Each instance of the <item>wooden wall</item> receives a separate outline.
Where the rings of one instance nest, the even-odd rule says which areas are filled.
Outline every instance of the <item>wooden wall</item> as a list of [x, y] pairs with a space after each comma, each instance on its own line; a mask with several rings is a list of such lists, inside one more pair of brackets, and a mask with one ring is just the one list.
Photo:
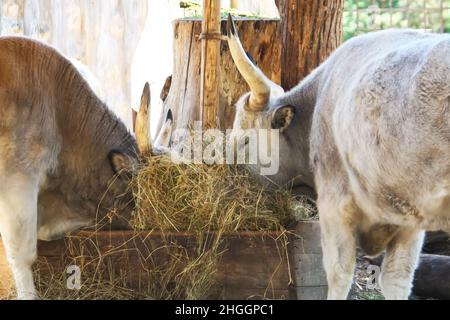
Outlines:
[[[64, 54], [83, 63], [97, 78], [102, 92], [108, 105], [131, 127], [131, 116], [130, 107], [136, 107], [139, 101], [144, 83], [150, 82], [152, 90], [152, 124], [154, 132], [161, 113], [159, 97], [165, 79], [172, 73], [173, 65], [173, 30], [172, 21], [183, 16], [184, 12], [179, 7], [179, 0], [0, 0], [0, 35], [23, 35], [44, 41], [56, 47]], [[271, 16], [277, 14], [273, 0], [242, 0], [238, 1], [223, 0], [221, 4], [225, 7], [233, 6], [237, 9]]]
[[5, 0], [0, 0], [0, 29], [1, 35], [23, 35], [42, 40], [56, 47], [63, 53], [69, 57], [80, 61], [87, 66], [98, 79], [101, 86], [106, 95], [108, 104], [127, 124], [131, 123], [130, 103], [131, 99], [130, 69], [133, 58], [147, 15], [148, 0]]

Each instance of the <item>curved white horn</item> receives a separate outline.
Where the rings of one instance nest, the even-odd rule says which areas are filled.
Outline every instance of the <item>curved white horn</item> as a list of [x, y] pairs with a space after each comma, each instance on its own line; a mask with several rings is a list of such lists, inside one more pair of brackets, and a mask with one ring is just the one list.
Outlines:
[[266, 105], [270, 98], [271, 90], [271, 83], [258, 67], [256, 67], [248, 57], [243, 47], [238, 35], [235, 24], [230, 13], [228, 19], [227, 31], [228, 35], [228, 43], [232, 57], [239, 71], [250, 87], [251, 93], [249, 104], [249, 107], [254, 110], [262, 110]]
[[149, 109], [151, 96], [150, 91], [150, 87], [148, 83], [146, 83], [143, 92], [141, 99], [140, 109], [136, 119], [135, 128], [136, 139], [140, 153], [142, 157], [150, 156], [152, 151], [152, 144], [150, 136], [150, 124]]

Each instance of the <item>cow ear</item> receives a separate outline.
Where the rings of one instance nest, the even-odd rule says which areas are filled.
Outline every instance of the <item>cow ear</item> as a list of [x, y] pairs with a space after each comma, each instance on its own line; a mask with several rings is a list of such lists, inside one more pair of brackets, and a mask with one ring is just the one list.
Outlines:
[[296, 110], [293, 106], [284, 106], [277, 108], [272, 114], [272, 129], [278, 129], [282, 132], [284, 132], [291, 124], [295, 116]]
[[108, 158], [111, 166], [114, 173], [122, 175], [123, 174], [128, 175], [126, 176], [131, 175], [132, 171], [133, 171], [136, 164], [136, 160], [122, 152], [115, 150], [114, 150], [109, 153]]

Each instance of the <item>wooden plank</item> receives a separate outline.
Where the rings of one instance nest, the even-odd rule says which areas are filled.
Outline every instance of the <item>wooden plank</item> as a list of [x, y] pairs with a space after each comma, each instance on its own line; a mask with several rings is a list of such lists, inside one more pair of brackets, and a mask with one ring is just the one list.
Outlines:
[[322, 254], [322, 250], [320, 236], [321, 232], [320, 228], [320, 224], [316, 221], [303, 221], [305, 222], [298, 223], [294, 231], [294, 233], [298, 236], [294, 239], [295, 251], [299, 253]]
[[[133, 289], [137, 289], [150, 280], [145, 269], [159, 267], [170, 260], [171, 248], [158, 249], [170, 243], [175, 247], [182, 246], [191, 257], [197, 255], [198, 246], [197, 237], [188, 233], [173, 233], [165, 234], [163, 239], [161, 234], [149, 234], [145, 232], [139, 233], [123, 231], [112, 232], [99, 232], [93, 233], [82, 231], [69, 239], [48, 243], [39, 242], [40, 269], [42, 274], [49, 273], [46, 264], [52, 265], [53, 271], [64, 272], [68, 259], [76, 264], [82, 263], [82, 256], [95, 258], [101, 255], [103, 265], [113, 265], [114, 269], [107, 272], [130, 271], [126, 279], [127, 284]], [[280, 299], [288, 296], [292, 298], [296, 291], [289, 287], [290, 281], [289, 266], [285, 252], [280, 252], [279, 233], [261, 233], [244, 232], [225, 236], [219, 250], [224, 252], [218, 264], [217, 279], [219, 286], [223, 288], [222, 297], [228, 299], [245, 299], [255, 296]], [[211, 241], [206, 241], [203, 249], [208, 250], [211, 246]], [[211, 240], [217, 236], [213, 233], [205, 236]], [[184, 267], [182, 262], [178, 268]]]
[[297, 300], [324, 300], [327, 296], [327, 280], [325, 271], [323, 265], [323, 257], [321, 245], [321, 238], [320, 224], [317, 222], [310, 222], [307, 221], [298, 223], [294, 232], [297, 235], [292, 242], [290, 249], [290, 258], [292, 263], [295, 282]]
[[294, 264], [294, 269], [297, 287], [312, 287], [314, 286], [321, 287], [326, 285], [326, 274], [322, 265], [323, 258], [322, 254], [297, 254], [292, 257], [298, 262]]
[[[280, 233], [246, 232], [224, 235], [219, 250], [224, 251], [219, 261], [216, 279], [223, 291], [219, 297], [225, 299], [246, 299], [251, 298], [286, 299], [307, 298], [322, 299], [326, 293], [326, 282], [320, 273], [321, 263], [321, 252], [316, 242], [320, 242], [320, 230], [317, 222], [304, 222], [285, 239]], [[68, 265], [77, 265], [88, 272], [97, 268], [103, 272], [100, 276], [105, 278], [112, 274], [127, 274], [123, 279], [126, 286], [137, 291], [141, 288], [145, 288], [150, 278], [149, 270], [162, 266], [167, 263], [174, 263], [170, 258], [176, 248], [182, 248], [190, 256], [196, 256], [199, 245], [197, 237], [189, 233], [170, 233], [166, 234], [128, 231], [100, 232], [82, 231], [72, 235], [68, 239], [52, 242], [39, 242], [38, 246], [39, 260], [34, 267], [42, 278], [48, 277], [51, 273], [63, 276]], [[205, 235], [204, 250], [211, 248], [211, 241], [218, 235], [211, 233]], [[288, 243], [289, 258], [282, 245], [286, 239]], [[183, 268], [183, 260], [176, 268]], [[301, 237], [295, 234], [300, 233]]]
[[227, 248], [220, 261], [219, 272], [218, 278], [224, 283], [231, 286], [240, 286], [249, 288], [264, 289], [271, 287], [275, 289], [287, 289], [291, 280], [289, 267], [287, 261], [286, 253], [279, 250], [284, 250], [272, 239], [256, 240], [250, 239], [242, 239], [228, 242], [225, 246]]
[[328, 288], [325, 284], [324, 286], [302, 287], [297, 287], [295, 293], [297, 300], [324, 300], [326, 296], [327, 297]]

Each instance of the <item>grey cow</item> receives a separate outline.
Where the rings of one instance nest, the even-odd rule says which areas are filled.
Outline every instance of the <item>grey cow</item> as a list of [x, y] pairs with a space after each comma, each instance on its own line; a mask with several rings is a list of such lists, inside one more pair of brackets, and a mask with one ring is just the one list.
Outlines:
[[387, 299], [405, 299], [409, 297], [425, 230], [450, 230], [450, 36], [407, 30], [388, 30], [360, 36], [345, 43], [322, 65], [290, 92], [284, 93], [282, 89], [270, 81], [248, 58], [241, 44], [233, 22], [230, 16], [228, 32], [229, 45], [236, 65], [252, 90], [238, 101], [234, 129], [260, 128], [281, 130], [280, 147], [280, 173], [271, 179], [281, 184], [295, 178], [296, 187], [305, 186], [317, 192], [325, 267], [329, 285], [329, 299], [346, 299], [354, 273], [356, 247], [358, 243], [369, 255], [377, 255], [386, 249], [386, 254], [382, 268], [381, 287]]

